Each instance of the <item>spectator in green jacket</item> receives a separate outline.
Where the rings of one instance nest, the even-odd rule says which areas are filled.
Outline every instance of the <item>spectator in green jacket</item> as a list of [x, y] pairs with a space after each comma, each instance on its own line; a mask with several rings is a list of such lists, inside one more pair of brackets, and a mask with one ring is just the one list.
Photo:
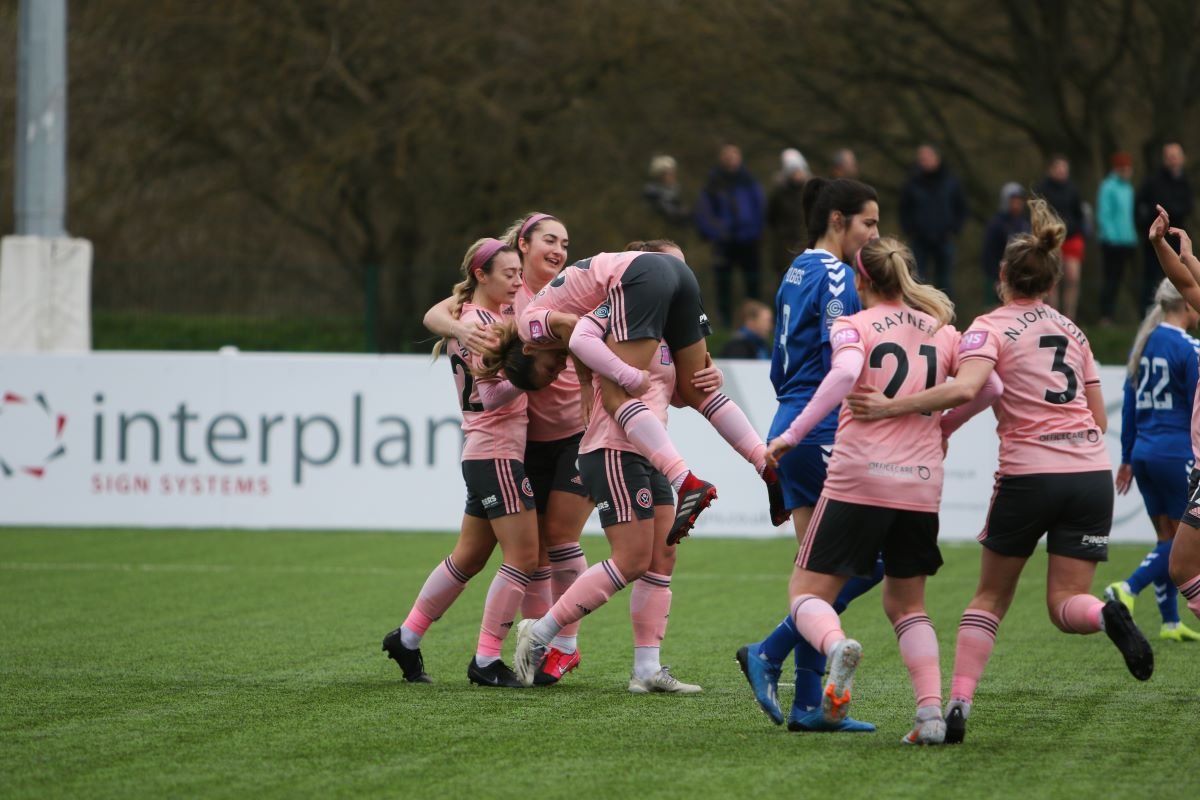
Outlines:
[[1117, 296], [1124, 271], [1135, 255], [1138, 238], [1135, 223], [1135, 205], [1134, 190], [1130, 180], [1133, 172], [1132, 158], [1127, 152], [1115, 152], [1111, 158], [1111, 171], [1100, 185], [1097, 202], [1097, 218], [1098, 238], [1101, 243], [1104, 279], [1101, 295], [1101, 325], [1111, 325], [1114, 317]]

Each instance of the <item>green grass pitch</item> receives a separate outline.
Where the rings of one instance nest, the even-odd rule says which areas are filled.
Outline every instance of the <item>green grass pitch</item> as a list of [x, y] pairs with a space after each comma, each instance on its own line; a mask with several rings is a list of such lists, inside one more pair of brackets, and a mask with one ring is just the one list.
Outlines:
[[[1195, 792], [1200, 645], [1159, 642], [1157, 608], [1147, 591], [1134, 616], [1155, 644], [1156, 674], [1147, 684], [1132, 680], [1106, 636], [1068, 636], [1053, 630], [1044, 608], [1044, 554], [1032, 559], [980, 689], [964, 746], [920, 749], [900, 745], [914, 709], [911, 689], [876, 591], [847, 611], [845, 626], [865, 647], [852, 714], [880, 725], [869, 735], [790, 734], [761, 716], [732, 657], [738, 646], [763, 636], [786, 613], [786, 582], [794, 547], [788, 540], [691, 540], [681, 547], [664, 658], [680, 678], [706, 687], [699, 697], [633, 696], [625, 691], [633, 654], [626, 595], [589, 617], [581, 630], [582, 668], [554, 688], [518, 691], [472, 688], [465, 678], [494, 561], [426, 637], [424, 653], [434, 686], [408, 685], [380, 651], [381, 636], [401, 621], [425, 576], [454, 543], [448, 534], [420, 534], [0, 529], [0, 796], [7, 798], [78, 797], [409, 797], [413, 798], [804, 797], [1172, 797]], [[929, 608], [942, 644], [943, 685], [948, 688], [957, 620], [973, 590], [978, 566], [977, 544], [946, 545], [946, 567], [928, 586]], [[1148, 547], [1123, 544], [1100, 569], [1094, 589], [1127, 575]], [[587, 537], [583, 546], [593, 561], [609, 552], [602, 539]]]

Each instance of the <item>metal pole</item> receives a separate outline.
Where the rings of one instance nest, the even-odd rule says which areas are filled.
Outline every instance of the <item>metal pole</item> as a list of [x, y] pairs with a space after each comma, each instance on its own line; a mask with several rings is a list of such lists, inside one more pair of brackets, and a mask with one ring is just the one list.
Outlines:
[[18, 235], [57, 237], [65, 235], [66, 161], [67, 118], [66, 109], [66, 0], [21, 0], [19, 11], [18, 84], [15, 181], [15, 230]]

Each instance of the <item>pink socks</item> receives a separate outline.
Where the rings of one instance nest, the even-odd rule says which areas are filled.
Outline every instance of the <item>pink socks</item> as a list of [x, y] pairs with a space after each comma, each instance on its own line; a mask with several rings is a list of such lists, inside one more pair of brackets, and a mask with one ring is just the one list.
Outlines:
[[670, 440], [663, 424], [641, 400], [631, 399], [618, 408], [614, 418], [624, 431], [629, 440], [643, 456], [673, 484], [690, 470]]
[[[441, 617], [461, 594], [470, 577], [456, 568], [451, 557], [447, 557], [429, 575], [402, 626], [405, 629], [415, 635], [417, 646], [420, 640], [432, 623]], [[410, 646], [407, 641], [404, 646]]]
[[941, 683], [938, 641], [930, 618], [924, 613], [912, 613], [902, 617], [893, 624], [902, 658], [910, 674], [918, 708], [929, 705], [941, 706]]
[[950, 694], [951, 700], [961, 700], [970, 703], [994, 647], [1000, 618], [990, 612], [968, 608], [964, 613], [961, 619], [957, 638], [954, 671]]
[[1098, 598], [1085, 594], [1070, 596], [1056, 607], [1051, 616], [1053, 622], [1062, 631], [1068, 633], [1088, 634], [1095, 633], [1101, 630], [1101, 612], [1105, 603]]
[[566, 625], [576, 622], [605, 604], [615, 593], [625, 587], [626, 582], [613, 561], [607, 560], [592, 566], [582, 574], [554, 605], [549, 614], [536, 622], [531, 635], [540, 643], [547, 644]]
[[630, 614], [633, 630], [635, 647], [659, 647], [664, 637], [667, 626], [672, 596], [670, 589], [670, 576], [646, 571], [634, 584], [630, 598]]
[[699, 410], [727, 443], [761, 473], [765, 466], [765, 456], [766, 446], [741, 409], [722, 392], [715, 392], [700, 406]]
[[485, 603], [477, 650], [477, 658], [490, 660], [499, 658], [503, 642], [513, 624], [517, 609], [521, 603], [530, 580], [526, 574], [507, 564], [502, 564], [489, 589]]
[[[558, 601], [577, 579], [588, 567], [584, 552], [578, 543], [568, 543], [548, 547], [551, 573], [551, 584], [554, 603]], [[564, 626], [559, 633], [560, 636], [572, 637], [578, 634], [578, 621]]]
[[546, 614], [553, 602], [551, 587], [551, 566], [541, 566], [529, 576], [530, 581], [520, 605], [521, 617], [529, 619], [538, 619]]
[[836, 612], [828, 602], [814, 595], [805, 594], [794, 598], [791, 608], [791, 615], [797, 630], [815, 649], [828, 656], [830, 647], [837, 641], [846, 638]]
[[1198, 617], [1200, 617], [1200, 575], [1197, 575], [1179, 586], [1180, 593], [1184, 595], [1190, 610]]

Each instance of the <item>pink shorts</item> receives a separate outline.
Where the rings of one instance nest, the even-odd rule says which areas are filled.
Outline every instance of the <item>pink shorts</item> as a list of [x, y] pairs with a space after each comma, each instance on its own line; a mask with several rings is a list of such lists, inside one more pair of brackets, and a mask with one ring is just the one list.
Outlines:
[[1076, 234], [1067, 238], [1062, 245], [1062, 255], [1064, 259], [1069, 259], [1079, 261], [1083, 260], [1085, 252], [1085, 241], [1082, 234]]

